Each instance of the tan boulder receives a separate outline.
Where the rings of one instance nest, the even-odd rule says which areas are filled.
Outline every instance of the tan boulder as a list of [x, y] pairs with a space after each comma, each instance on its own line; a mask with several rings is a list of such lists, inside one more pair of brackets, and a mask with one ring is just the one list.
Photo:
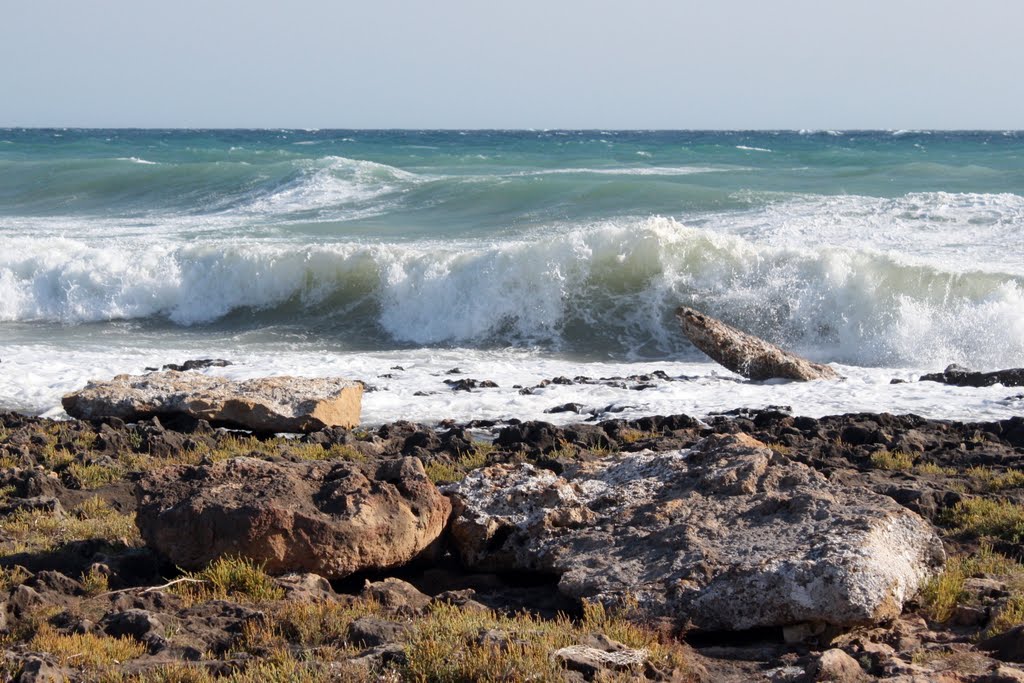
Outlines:
[[220, 425], [265, 432], [310, 432], [333, 426], [354, 427], [359, 423], [363, 385], [359, 382], [338, 378], [307, 378], [280, 376], [238, 381], [200, 374], [169, 371], [137, 376], [119, 375], [108, 381], [91, 381], [84, 389], [64, 396], [62, 402], [65, 411], [73, 417], [84, 419], [115, 417], [131, 422], [155, 416], [186, 415]]
[[718, 320], [687, 307], [680, 307], [675, 311], [684, 333], [697, 348], [728, 369], [750, 379], [763, 380], [778, 378], [800, 381], [823, 379], [840, 379], [839, 375], [829, 366], [813, 362], [786, 351], [755, 336], [743, 332]]
[[136, 522], [145, 543], [184, 569], [197, 569], [222, 556], [241, 556], [264, 564], [269, 573], [311, 572], [330, 579], [342, 578], [360, 571], [394, 568], [430, 551], [446, 525], [451, 506], [427, 476], [420, 461], [415, 458], [388, 459], [371, 465], [348, 462], [273, 462], [250, 458], [238, 458], [208, 465], [172, 467], [148, 473], [137, 485], [138, 508]]

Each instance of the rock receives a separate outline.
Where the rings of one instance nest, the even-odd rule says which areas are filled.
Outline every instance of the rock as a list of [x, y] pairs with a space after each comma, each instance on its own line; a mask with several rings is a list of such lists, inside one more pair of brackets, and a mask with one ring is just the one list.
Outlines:
[[822, 379], [838, 379], [839, 375], [829, 366], [812, 362], [781, 349], [759, 338], [740, 331], [720, 321], [686, 307], [680, 307], [675, 312], [682, 325], [684, 333], [697, 348], [728, 369], [750, 379], [761, 380], [779, 378], [803, 381]]
[[213, 464], [173, 467], [148, 473], [138, 483], [136, 493], [139, 504], [136, 522], [147, 544], [182, 568], [197, 569], [224, 555], [240, 555], [264, 564], [268, 573], [311, 572], [330, 578], [341, 578], [358, 571], [397, 567], [426, 552], [440, 535], [450, 512], [450, 503], [429, 480], [420, 461], [414, 458], [385, 459], [373, 465], [337, 461], [273, 462], [249, 458], [238, 458]]
[[1001, 634], [995, 635], [978, 642], [978, 649], [992, 652], [1000, 660], [1011, 662], [1024, 662], [1024, 625], [1018, 625]]
[[432, 598], [418, 590], [415, 586], [397, 578], [389, 577], [377, 582], [367, 581], [361, 594], [363, 597], [372, 599], [389, 609], [405, 613], [419, 613], [426, 609], [432, 602]]
[[932, 381], [956, 386], [973, 387], [985, 387], [1000, 384], [1004, 386], [1024, 386], [1024, 368], [1009, 369], [990, 372], [975, 372], [954, 364], [947, 367], [943, 372], [926, 374], [920, 377], [920, 381]]
[[[559, 649], [553, 653], [552, 657], [570, 671], [577, 672], [586, 680], [593, 680], [599, 676], [604, 680], [602, 672], [629, 672], [636, 674], [643, 672], [649, 658], [649, 652], [645, 649], [632, 649], [623, 644], [609, 638], [601, 632], [588, 637], [585, 642]], [[640, 676], [638, 680], [646, 680], [645, 676]]]
[[214, 424], [263, 432], [310, 432], [333, 426], [353, 427], [358, 425], [363, 387], [359, 382], [337, 378], [270, 377], [237, 382], [219, 377], [171, 371], [138, 376], [120, 375], [109, 381], [91, 381], [83, 390], [63, 396], [62, 403], [69, 415], [84, 419], [115, 417], [132, 422], [157, 416], [185, 416], [209, 421]]
[[25, 661], [18, 677], [14, 680], [18, 683], [63, 683], [69, 679], [67, 670], [39, 656], [29, 656]]
[[817, 661], [813, 662], [808, 668], [808, 674], [815, 681], [830, 681], [838, 683], [856, 683], [871, 680], [855, 659], [842, 650], [834, 648], [824, 652]]
[[560, 576], [558, 587], [565, 596], [613, 603], [634, 601], [643, 619], [669, 618], [698, 629], [735, 630], [813, 622], [849, 627], [898, 617], [903, 605], [945, 560], [941, 542], [930, 524], [890, 499], [862, 488], [834, 483], [813, 469], [774, 452], [747, 435], [713, 435], [691, 450], [616, 455], [575, 465], [560, 475], [525, 464], [501, 464], [473, 471], [461, 482], [444, 488], [453, 499], [452, 543], [463, 564], [481, 571], [529, 571]]
[[166, 364], [162, 366], [161, 370], [168, 370], [182, 372], [212, 367], [224, 367], [234, 365], [231, 361], [220, 359], [195, 359], [186, 361], [182, 364]]
[[292, 573], [277, 578], [275, 583], [285, 591], [285, 598], [293, 602], [320, 603], [336, 599], [336, 594], [327, 579], [317, 574], [309, 573]]
[[117, 637], [131, 637], [142, 642], [149, 634], [162, 632], [164, 626], [156, 616], [147, 610], [139, 609], [129, 609], [124, 611], [110, 613], [104, 616], [100, 623], [100, 627], [108, 636]]
[[398, 642], [411, 631], [409, 625], [373, 617], [365, 616], [353, 620], [348, 627], [347, 636], [348, 641], [354, 645], [362, 647], [375, 647]]

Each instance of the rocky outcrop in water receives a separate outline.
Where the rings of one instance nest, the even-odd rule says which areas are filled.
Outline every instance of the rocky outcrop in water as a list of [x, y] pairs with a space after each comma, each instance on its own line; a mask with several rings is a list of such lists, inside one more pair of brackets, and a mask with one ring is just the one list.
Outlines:
[[451, 534], [458, 555], [468, 567], [490, 571], [521, 570], [560, 575], [559, 590], [570, 597], [622, 604], [634, 601], [647, 618], [667, 618], [705, 630], [736, 630], [810, 622], [849, 626], [895, 618], [906, 602], [945, 560], [942, 545], [931, 524], [891, 500], [861, 488], [834, 484], [815, 470], [786, 458], [746, 435], [712, 436], [693, 449], [605, 458], [567, 468], [561, 475], [526, 464], [499, 465], [471, 472], [463, 482], [447, 488], [454, 506]]
[[765, 380], [778, 378], [802, 381], [825, 379], [839, 379], [839, 375], [829, 366], [812, 362], [782, 349], [759, 338], [736, 329], [718, 320], [687, 307], [680, 307], [675, 311], [684, 333], [697, 348], [728, 369], [750, 379]]
[[236, 382], [225, 378], [170, 371], [137, 376], [119, 375], [108, 381], [92, 381], [84, 389], [62, 397], [64, 410], [73, 417], [88, 419], [117, 417], [129, 423], [156, 416], [186, 416], [207, 421], [216, 425], [247, 429], [259, 432], [311, 432], [330, 427], [353, 427], [359, 423], [363, 385], [359, 382], [338, 378], [269, 377]]
[[1009, 369], [990, 372], [976, 372], [954, 364], [947, 367], [943, 372], [926, 374], [920, 377], [920, 381], [932, 381], [957, 386], [981, 388], [1001, 384], [1008, 387], [1013, 386], [1024, 386], [1024, 368]]
[[349, 462], [275, 462], [249, 458], [236, 459], [202, 466], [179, 466], [152, 472], [143, 477], [137, 487], [138, 508], [136, 522], [146, 543], [181, 568], [199, 568], [224, 555], [238, 555], [264, 563], [268, 573], [311, 572], [330, 578], [341, 578], [362, 570], [384, 569], [402, 565], [425, 552], [440, 535], [449, 517], [450, 503], [429, 480], [420, 461], [414, 458], [387, 459], [368, 467]]

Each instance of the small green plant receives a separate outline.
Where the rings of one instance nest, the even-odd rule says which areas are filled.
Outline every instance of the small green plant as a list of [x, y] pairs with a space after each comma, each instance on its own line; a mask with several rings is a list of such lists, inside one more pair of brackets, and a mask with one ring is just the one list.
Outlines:
[[918, 474], [933, 475], [939, 475], [952, 476], [958, 473], [954, 468], [948, 467], [943, 467], [933, 463], [919, 463], [914, 466], [913, 471]]
[[93, 497], [70, 510], [70, 514], [60, 517], [43, 510], [19, 510], [0, 520], [0, 528], [7, 536], [6, 543], [0, 543], [0, 549], [6, 553], [50, 551], [69, 542], [88, 539], [102, 539], [113, 545], [134, 547], [142, 543], [134, 521], [134, 514], [123, 514], [110, 507], [100, 498]]
[[1024, 472], [1016, 469], [1008, 469], [1002, 472], [998, 472], [988, 467], [974, 466], [964, 472], [970, 478], [985, 492], [994, 492], [1009, 488], [1017, 488], [1024, 485]]
[[914, 456], [908, 453], [901, 451], [891, 451], [882, 449], [871, 454], [871, 463], [874, 467], [885, 470], [898, 471], [905, 471], [911, 469], [914, 463]]
[[171, 588], [191, 603], [196, 603], [219, 599], [242, 599], [254, 602], [260, 602], [280, 600], [284, 597], [284, 592], [264, 570], [263, 566], [248, 558], [233, 556], [224, 556], [213, 561], [204, 570], [194, 573], [189, 573], [184, 576], [185, 580]]
[[0, 592], [4, 592], [22, 583], [33, 575], [23, 567], [17, 565], [12, 567], [0, 567]]
[[1020, 543], [1024, 537], [1024, 506], [1005, 499], [998, 499], [975, 497], [958, 502], [953, 508], [946, 509], [940, 517], [940, 522], [952, 529], [954, 533], [975, 537], [991, 537], [1014, 543]]
[[767, 442], [766, 445], [770, 449], [783, 455], [789, 455], [793, 452], [793, 448], [780, 442]]
[[142, 656], [147, 651], [143, 644], [129, 637], [110, 637], [91, 634], [60, 634], [47, 624], [43, 623], [38, 629], [28, 645], [30, 650], [53, 654], [62, 665], [69, 665], [79, 668], [91, 668], [119, 664]]
[[942, 623], [951, 617], [956, 606], [966, 599], [965, 585], [967, 579], [980, 576], [998, 576], [1007, 583], [1013, 593], [1008, 603], [997, 615], [992, 628], [1011, 622], [1018, 623], [1024, 620], [1019, 613], [1024, 606], [1024, 582], [1024, 566], [1014, 560], [994, 551], [991, 542], [983, 542], [976, 553], [969, 555], [955, 555], [949, 558], [943, 571], [929, 580], [921, 590], [920, 598], [927, 617]]
[[490, 449], [474, 449], [460, 456], [453, 462], [438, 460], [428, 462], [425, 466], [425, 470], [429, 478], [436, 484], [457, 482], [462, 480], [470, 471], [485, 466]]
[[126, 472], [119, 468], [96, 464], [84, 464], [74, 460], [64, 469], [62, 478], [67, 485], [84, 490], [90, 490], [99, 488], [120, 480]]
[[90, 596], [95, 596], [109, 591], [109, 582], [108, 575], [95, 567], [83, 574], [81, 582], [86, 594]]

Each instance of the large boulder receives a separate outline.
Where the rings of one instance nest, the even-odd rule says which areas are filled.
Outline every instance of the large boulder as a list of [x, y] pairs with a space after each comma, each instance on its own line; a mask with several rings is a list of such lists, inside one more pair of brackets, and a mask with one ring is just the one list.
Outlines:
[[838, 379], [839, 375], [829, 366], [813, 362], [786, 351], [755, 336], [743, 332], [718, 320], [687, 307], [680, 307], [675, 311], [684, 333], [697, 348], [728, 369], [750, 379], [763, 380], [778, 378], [802, 381], [825, 379]]
[[119, 375], [108, 381], [91, 381], [84, 389], [64, 396], [62, 402], [65, 411], [73, 417], [84, 419], [115, 417], [132, 422], [156, 416], [185, 415], [220, 425], [265, 432], [310, 432], [334, 426], [351, 428], [359, 423], [363, 385], [355, 381], [338, 378], [267, 377], [236, 382], [225, 378], [193, 373], [169, 371], [137, 376]]
[[888, 498], [863, 489], [832, 483], [819, 472], [776, 453], [747, 435], [714, 435], [691, 450], [611, 456], [596, 462], [580, 463], [559, 475], [527, 464], [501, 464], [471, 472], [463, 481], [445, 488], [454, 501], [451, 537], [463, 564], [486, 572], [515, 570], [560, 575], [559, 590], [569, 597], [635, 605], [646, 618], [671, 618], [682, 625], [711, 630], [737, 630], [812, 622], [848, 626], [892, 619], [944, 561], [943, 547], [931, 524]]
[[446, 525], [451, 506], [426, 475], [421, 462], [414, 458], [383, 459], [374, 465], [346, 462], [286, 462], [239, 458], [213, 464], [173, 467], [148, 473], [139, 481], [136, 492], [139, 505], [136, 522], [146, 543], [180, 567], [197, 570], [222, 555], [236, 555], [262, 562], [269, 573], [310, 572], [329, 578], [341, 578], [362, 570], [378, 570], [400, 566], [430, 550]]

